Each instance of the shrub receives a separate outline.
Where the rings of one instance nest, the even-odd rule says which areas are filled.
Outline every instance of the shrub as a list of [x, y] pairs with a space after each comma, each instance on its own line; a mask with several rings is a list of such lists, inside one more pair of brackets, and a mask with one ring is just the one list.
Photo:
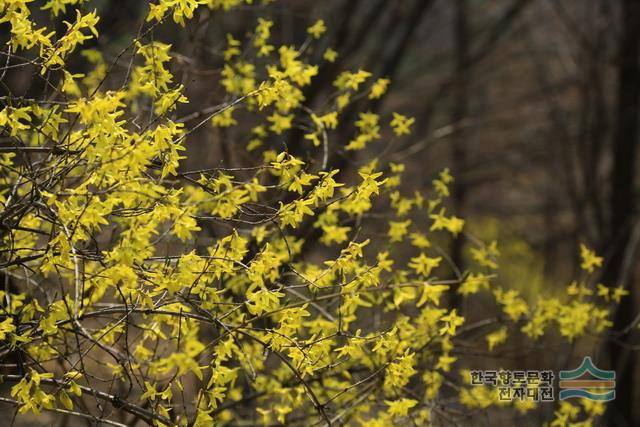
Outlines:
[[[588, 275], [561, 292], [527, 302], [517, 291], [496, 286], [499, 252], [496, 242], [474, 242], [469, 249], [469, 270], [459, 271], [446, 254], [448, 241], [466, 232], [464, 220], [453, 215], [447, 201], [453, 179], [446, 168], [435, 175], [430, 193], [407, 192], [400, 186], [404, 165], [386, 162], [385, 155], [415, 122], [405, 111], [386, 117], [362, 107], [362, 100], [381, 98], [390, 80], [362, 70], [343, 70], [315, 111], [305, 104], [305, 91], [338, 53], [320, 43], [327, 26], [322, 20], [312, 23], [302, 45], [272, 45], [270, 20], [258, 18], [255, 29], [242, 40], [228, 34], [217, 71], [224, 93], [211, 104], [190, 102], [186, 81], [172, 74], [173, 66], [189, 58], [152, 35], [158, 28], [191, 26], [204, 8], [219, 13], [244, 3], [240, 0], [164, 0], [150, 5], [146, 24], [123, 49], [84, 47], [100, 35], [100, 17], [84, 0], [44, 2], [49, 18], [43, 25], [32, 16], [35, 2], [15, 0], [0, 2], [0, 21], [11, 30], [7, 64], [43, 83], [44, 89], [35, 99], [7, 93], [0, 116], [5, 142], [0, 151], [0, 192], [3, 247], [0, 258], [6, 284], [0, 325], [1, 353], [10, 363], [2, 380], [12, 385], [3, 402], [15, 404], [21, 414], [46, 410], [113, 425], [133, 425], [138, 419], [154, 425], [270, 424], [416, 424], [466, 418], [477, 409], [502, 404], [525, 412], [536, 406], [528, 401], [498, 402], [495, 389], [469, 386], [467, 366], [455, 363], [470, 347], [498, 356], [507, 339], [541, 341], [550, 330], [567, 340], [607, 330], [609, 303], [618, 302], [625, 292], [590, 283]], [[188, 141], [205, 128], [214, 129], [237, 160], [213, 161], [196, 171], [186, 166], [200, 163]], [[556, 413], [556, 421], [590, 419], [601, 412], [602, 405], [573, 406], [565, 402]], [[465, 319], [463, 306], [452, 306], [452, 294], [491, 308], [480, 319]], [[583, 267], [590, 274], [603, 260], [584, 246]], [[339, 151], [354, 156], [338, 170], [334, 154]], [[349, 140], [336, 139], [337, 126], [354, 129]], [[73, 18], [58, 34], [52, 29], [65, 13]]]

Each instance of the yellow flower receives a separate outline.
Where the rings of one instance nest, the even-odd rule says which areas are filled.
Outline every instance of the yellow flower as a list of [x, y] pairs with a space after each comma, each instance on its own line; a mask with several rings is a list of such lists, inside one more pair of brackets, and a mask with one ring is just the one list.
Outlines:
[[273, 123], [269, 128], [271, 130], [275, 133], [279, 135], [292, 127], [292, 121], [294, 117], [294, 114], [288, 115], [281, 115], [277, 113], [274, 113], [266, 119]]
[[486, 338], [488, 345], [489, 351], [492, 351], [495, 346], [500, 344], [506, 341], [508, 337], [507, 332], [507, 327], [505, 326], [487, 335]]
[[321, 19], [317, 21], [316, 22], [316, 23], [307, 29], [307, 31], [313, 38], [318, 39], [325, 33], [327, 29], [323, 20]]
[[369, 77], [371, 76], [371, 73], [363, 70], [359, 70], [354, 73], [347, 71], [342, 72], [335, 81], [334, 84], [338, 89], [345, 90], [358, 90], [359, 86]]
[[418, 400], [403, 398], [398, 400], [394, 401], [385, 400], [384, 402], [389, 406], [388, 413], [393, 416], [402, 417], [406, 416], [411, 408], [412, 408], [418, 404]]
[[405, 134], [410, 134], [410, 126], [415, 122], [415, 118], [410, 118], [400, 114], [393, 112], [393, 118], [390, 124], [393, 129], [394, 133], [398, 136]]
[[213, 117], [211, 121], [213, 127], [220, 127], [222, 128], [234, 126], [238, 123], [232, 116], [234, 108], [230, 107], [225, 109], [221, 112]]
[[474, 273], [470, 273], [465, 279], [460, 286], [457, 291], [459, 293], [463, 295], [467, 295], [476, 293], [482, 288], [487, 289], [489, 286], [489, 277], [481, 273], [475, 275]]
[[331, 63], [335, 62], [338, 56], [338, 54], [334, 49], [328, 48], [325, 52], [323, 56], [323, 58], [327, 61]]
[[472, 258], [482, 266], [493, 269], [497, 269], [498, 266], [495, 260], [499, 255], [499, 252], [497, 248], [497, 241], [494, 240], [487, 246], [482, 247], [478, 249], [472, 247], [470, 250]]
[[594, 271], [594, 267], [601, 267], [603, 262], [603, 258], [596, 255], [595, 251], [591, 250], [585, 245], [581, 243], [580, 247], [581, 257], [582, 259], [581, 268], [590, 273]]
[[397, 242], [401, 241], [406, 234], [408, 228], [411, 223], [411, 220], [407, 220], [403, 222], [395, 221], [390, 221], [390, 227], [388, 233], [391, 242]]
[[416, 273], [425, 277], [428, 277], [433, 269], [439, 266], [442, 259], [441, 257], [431, 258], [427, 257], [423, 252], [417, 257], [412, 258], [408, 265], [416, 271]]
[[240, 41], [234, 38], [231, 34], [227, 34], [227, 49], [223, 52], [224, 60], [228, 61], [235, 56], [240, 55], [241, 52], [239, 48], [240, 44]]
[[628, 291], [621, 286], [619, 286], [614, 289], [613, 288], [613, 293], [611, 297], [611, 299], [617, 303], [620, 303], [622, 297], [628, 295], [630, 291]]
[[410, 234], [411, 242], [412, 245], [418, 248], [422, 249], [427, 248], [431, 246], [431, 244], [428, 239], [423, 233], [415, 232]]
[[372, 87], [369, 95], [369, 99], [377, 99], [381, 97], [386, 91], [390, 81], [389, 79], [381, 78], [374, 83]]
[[441, 296], [443, 293], [449, 289], [449, 285], [431, 285], [425, 282], [423, 289], [423, 293], [420, 299], [417, 303], [417, 307], [420, 307], [429, 301], [433, 302], [435, 305], [439, 305]]
[[440, 335], [448, 334], [452, 336], [455, 335], [458, 326], [462, 325], [464, 322], [464, 317], [457, 315], [457, 310], [453, 308], [448, 315], [442, 317], [440, 320], [446, 324], [440, 329]]

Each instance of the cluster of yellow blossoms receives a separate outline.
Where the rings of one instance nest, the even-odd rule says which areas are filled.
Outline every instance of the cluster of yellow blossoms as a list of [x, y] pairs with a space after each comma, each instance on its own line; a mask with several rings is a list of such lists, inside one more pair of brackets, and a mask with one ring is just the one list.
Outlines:
[[[86, 0], [49, 0], [42, 7], [54, 20], [69, 9], [76, 9], [62, 36], [34, 22], [31, 0], [0, 0], [0, 22], [11, 28], [10, 53], [23, 57], [54, 85], [42, 100], [3, 96], [0, 127], [14, 149], [0, 152], [0, 197], [2, 224], [1, 268], [18, 291], [1, 290], [0, 354], [21, 354], [20, 371], [3, 378], [14, 381], [10, 395], [21, 412], [49, 410], [86, 411], [108, 418], [124, 411], [155, 425], [206, 426], [244, 418], [256, 423], [390, 425], [409, 421], [420, 426], [439, 417], [455, 417], [457, 403], [480, 409], [497, 403], [493, 390], [469, 387], [464, 370], [454, 375], [462, 341], [478, 338], [487, 351], [501, 351], [511, 336], [523, 334], [537, 341], [552, 328], [568, 341], [607, 329], [610, 304], [617, 303], [626, 291], [583, 282], [571, 284], [566, 293], [528, 302], [517, 291], [496, 286], [499, 252], [496, 242], [469, 247], [469, 271], [457, 272], [442, 247], [451, 238], [465, 233], [465, 221], [446, 211], [452, 177], [446, 169], [436, 176], [429, 194], [404, 195], [400, 188], [404, 165], [367, 159], [351, 177], [328, 164], [328, 151], [372, 153], [372, 141], [389, 141], [410, 133], [414, 119], [398, 113], [386, 118], [372, 111], [359, 112], [350, 141], [333, 140], [347, 107], [356, 99], [383, 97], [391, 81], [363, 70], [341, 72], [322, 108], [312, 112], [305, 104], [305, 90], [321, 70], [322, 62], [334, 62], [338, 55], [331, 47], [320, 53], [320, 63], [310, 64], [307, 50], [291, 45], [276, 46], [270, 38], [273, 22], [260, 18], [245, 40], [226, 37], [219, 83], [225, 94], [221, 103], [184, 117], [189, 96], [171, 71], [177, 57], [171, 45], [148, 37], [158, 25], [187, 25], [204, 8], [216, 14], [253, 3], [249, 0], [157, 0], [149, 5], [146, 30], [125, 49], [133, 57], [125, 79], [113, 77], [120, 56], [82, 47], [86, 41], [99, 36], [100, 18]], [[203, 126], [219, 132], [237, 129], [234, 148], [251, 156], [254, 166], [235, 168], [225, 165], [192, 172], [183, 169], [190, 134]], [[448, 296], [455, 292], [468, 299], [482, 294], [494, 300], [498, 311], [493, 321], [466, 322], [460, 308], [448, 307]], [[302, 130], [305, 157], [283, 149], [281, 142], [293, 129]], [[578, 420], [581, 408], [564, 402], [557, 411], [555, 426]], [[304, 47], [324, 37], [327, 27], [322, 19], [309, 26]], [[590, 274], [603, 260], [583, 246], [583, 268]], [[69, 58], [81, 55], [91, 67], [83, 74], [68, 68]], [[601, 406], [583, 405], [585, 424], [601, 413]], [[533, 407], [518, 401], [514, 405], [524, 413]]]

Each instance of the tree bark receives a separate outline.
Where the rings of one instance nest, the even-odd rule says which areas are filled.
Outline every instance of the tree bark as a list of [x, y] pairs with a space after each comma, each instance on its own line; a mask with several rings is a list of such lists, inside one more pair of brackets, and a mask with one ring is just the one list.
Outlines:
[[[613, 161], [611, 175], [611, 193], [610, 198], [611, 212], [607, 246], [608, 254], [602, 280], [611, 286], [628, 285], [620, 282], [624, 275], [623, 268], [625, 256], [629, 246], [631, 225], [635, 203], [633, 198], [635, 161], [638, 142], [638, 108], [640, 104], [640, 67], [638, 61], [640, 50], [640, 0], [623, 0], [621, 18], [622, 22], [618, 68], [617, 106], [616, 113], [617, 124], [613, 139]], [[616, 371], [616, 399], [611, 402], [608, 409], [609, 425], [637, 425], [640, 421], [634, 417], [634, 393], [635, 363], [633, 353], [619, 343], [612, 342], [609, 347], [611, 365]], [[634, 312], [634, 287], [629, 287], [630, 295], [625, 297], [615, 313], [614, 330], [624, 329], [632, 320]], [[634, 338], [631, 333], [621, 337], [622, 341], [628, 343]]]
[[[469, 58], [469, 44], [468, 5], [467, 0], [457, 0], [455, 4], [454, 19], [455, 69], [454, 68], [455, 77], [453, 107], [451, 114], [451, 121], [456, 131], [452, 132], [451, 147], [452, 168], [455, 179], [452, 189], [452, 202], [457, 216], [464, 216], [464, 209], [466, 198], [466, 187], [463, 179], [467, 161], [467, 140], [468, 134], [464, 131], [465, 127], [463, 121], [469, 114], [469, 79], [470, 75]], [[452, 242], [451, 255], [452, 261], [459, 271], [464, 271], [463, 258], [464, 236], [459, 234]], [[455, 307], [460, 305], [459, 294], [455, 293], [451, 297], [451, 305]]]

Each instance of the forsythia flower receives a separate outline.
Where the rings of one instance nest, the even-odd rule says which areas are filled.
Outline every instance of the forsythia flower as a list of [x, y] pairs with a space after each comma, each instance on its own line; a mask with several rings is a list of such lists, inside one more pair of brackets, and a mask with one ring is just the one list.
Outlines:
[[435, 305], [439, 305], [441, 295], [449, 289], [449, 285], [432, 285], [425, 283], [423, 287], [423, 293], [420, 299], [417, 303], [417, 307], [420, 307], [426, 303], [426, 302], [431, 301]]
[[28, 113], [31, 109], [27, 107], [19, 108], [6, 107], [0, 111], [0, 127], [8, 127], [10, 131], [10, 136], [16, 136], [18, 131], [29, 129], [29, 125], [25, 123], [21, 122], [21, 120], [25, 122], [30, 122], [31, 118]]
[[453, 308], [450, 313], [440, 319], [444, 324], [440, 330], [440, 335], [446, 334], [451, 336], [455, 335], [458, 327], [464, 323], [464, 317], [457, 315], [457, 310]]
[[440, 230], [444, 229], [448, 230], [451, 234], [455, 235], [459, 234], [462, 230], [464, 225], [464, 220], [454, 216], [450, 217], [445, 217], [445, 210], [443, 207], [438, 214], [430, 214], [429, 217], [434, 221], [430, 229], [431, 230]]
[[410, 126], [415, 122], [415, 118], [409, 118], [403, 115], [394, 112], [392, 121], [390, 123], [393, 129], [394, 133], [398, 136], [405, 134], [410, 134]]
[[233, 37], [231, 34], [227, 34], [227, 49], [223, 53], [224, 61], [228, 61], [235, 56], [239, 56], [241, 52], [239, 48], [241, 42]]
[[431, 244], [427, 237], [422, 233], [416, 232], [410, 234], [411, 242], [412, 245], [418, 248], [423, 249], [427, 248], [431, 246]]
[[338, 55], [338, 53], [334, 50], [330, 48], [328, 48], [323, 55], [323, 58], [327, 61], [331, 63], [332, 63], [337, 59]]
[[273, 124], [268, 128], [275, 133], [279, 135], [292, 127], [292, 121], [294, 117], [293, 115], [281, 115], [277, 113], [273, 113], [272, 115], [267, 118]]
[[603, 258], [596, 255], [595, 251], [591, 250], [585, 245], [581, 243], [580, 248], [580, 253], [582, 260], [581, 267], [589, 273], [593, 272], [595, 267], [601, 267], [603, 262]]
[[458, 288], [457, 292], [463, 295], [468, 295], [473, 294], [478, 292], [482, 289], [489, 289], [489, 277], [481, 273], [478, 274], [470, 273], [463, 281], [459, 288]]
[[406, 416], [411, 408], [415, 407], [418, 403], [418, 400], [403, 398], [395, 401], [391, 401], [385, 400], [385, 403], [389, 406], [388, 413], [393, 416], [402, 417]]
[[259, 49], [257, 57], [268, 56], [275, 48], [275, 47], [267, 43], [267, 42], [270, 37], [270, 29], [273, 25], [273, 21], [258, 18], [258, 25], [256, 29], [255, 35], [254, 46]]
[[390, 81], [389, 79], [381, 78], [374, 83], [372, 87], [369, 95], [369, 99], [377, 99], [381, 97], [387, 90], [388, 84], [389, 86]]
[[508, 337], [507, 332], [507, 327], [502, 327], [496, 331], [491, 333], [486, 336], [486, 338], [488, 345], [489, 351], [493, 350], [495, 346], [502, 343], [506, 341]]
[[497, 241], [494, 240], [487, 246], [482, 247], [477, 249], [472, 247], [470, 250], [472, 258], [482, 266], [493, 269], [497, 269], [498, 265], [495, 260], [499, 256], [499, 252], [497, 248]]
[[611, 298], [615, 303], [620, 303], [622, 297], [629, 295], [629, 291], [625, 289], [621, 286], [620, 286], [613, 289], [613, 295], [612, 293]]
[[307, 32], [315, 38], [315, 39], [319, 39], [326, 30], [327, 29], [323, 20], [321, 19], [320, 19], [312, 26], [307, 29]]
[[417, 274], [422, 275], [420, 276], [428, 277], [433, 269], [439, 266], [442, 259], [441, 257], [431, 258], [427, 257], [423, 252], [418, 257], [412, 258], [409, 266], [415, 270]]
[[371, 73], [363, 70], [359, 70], [354, 73], [347, 71], [342, 72], [335, 81], [334, 84], [338, 89], [345, 90], [358, 90], [359, 86], [369, 77], [371, 76]]
[[397, 242], [401, 241], [406, 234], [408, 228], [411, 223], [411, 220], [407, 220], [403, 222], [393, 221], [390, 222], [390, 227], [388, 233], [391, 242]]
[[232, 117], [232, 114], [234, 109], [233, 107], [224, 108], [220, 113], [215, 115], [211, 120], [212, 126], [217, 127], [229, 127], [235, 125], [239, 123]]

